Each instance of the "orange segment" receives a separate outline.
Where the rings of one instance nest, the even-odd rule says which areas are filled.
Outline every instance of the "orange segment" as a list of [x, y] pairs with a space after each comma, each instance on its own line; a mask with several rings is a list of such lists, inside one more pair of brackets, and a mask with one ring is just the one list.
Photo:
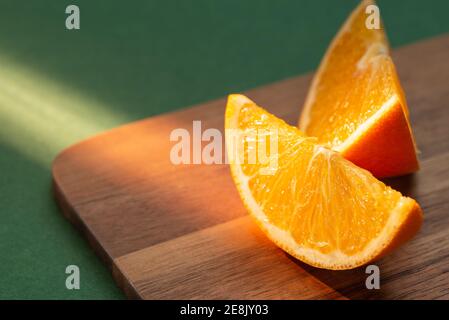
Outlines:
[[368, 0], [362, 2], [352, 13], [332, 42], [326, 53], [314, 78], [301, 115], [299, 127], [308, 135], [317, 137], [320, 143], [341, 153], [345, 157], [379, 177], [402, 175], [418, 170], [418, 164], [413, 136], [409, 122], [407, 105], [394, 64], [389, 54], [389, 48], [382, 24], [380, 29], [368, 29], [365, 24], [367, 18], [366, 7], [375, 3]]
[[[316, 138], [307, 137], [298, 129], [289, 125], [255, 105], [251, 100], [241, 95], [231, 95], [228, 100], [225, 118], [226, 142], [230, 163], [232, 175], [240, 195], [248, 210], [261, 228], [277, 245], [293, 256], [311, 265], [328, 269], [350, 269], [367, 263], [385, 254], [413, 236], [421, 226], [422, 214], [419, 205], [412, 199], [405, 197], [376, 179], [367, 171], [354, 165], [336, 152], [319, 145]], [[270, 172], [262, 171], [268, 166], [267, 161], [246, 162], [241, 160], [250, 159], [259, 142], [267, 140], [267, 136], [276, 138], [276, 151], [267, 155], [267, 159], [276, 158], [276, 167]], [[240, 157], [235, 156], [235, 150], [239, 150]], [[234, 144], [240, 144], [242, 148], [236, 148]]]

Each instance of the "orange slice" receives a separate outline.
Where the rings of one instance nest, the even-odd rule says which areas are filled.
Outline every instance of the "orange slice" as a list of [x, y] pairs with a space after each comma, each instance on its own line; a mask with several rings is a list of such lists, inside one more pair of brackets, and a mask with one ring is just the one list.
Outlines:
[[375, 2], [369, 0], [363, 2], [354, 10], [332, 42], [326, 53], [314, 78], [301, 115], [299, 128], [308, 135], [317, 137], [319, 143], [339, 152], [346, 158], [369, 171], [378, 177], [402, 175], [416, 171], [419, 167], [416, 155], [414, 139], [409, 121], [407, 104], [392, 60], [389, 54], [389, 46], [381, 23], [379, 29], [367, 29], [366, 20], [370, 15], [366, 13], [366, 8]]
[[[233, 178], [243, 202], [260, 227], [272, 241], [291, 255], [308, 264], [327, 269], [350, 269], [367, 263], [382, 256], [412, 237], [419, 230], [422, 220], [422, 213], [420, 207], [412, 198], [405, 197], [376, 179], [367, 171], [354, 165], [336, 152], [319, 145], [316, 138], [307, 137], [297, 128], [289, 125], [255, 105], [251, 100], [241, 95], [231, 95], [228, 99], [225, 118], [226, 142], [230, 165]], [[272, 146], [276, 146], [275, 152], [269, 152], [265, 157], [253, 158], [253, 154], [260, 144], [261, 148], [270, 151]], [[257, 159], [251, 162], [247, 159]]]

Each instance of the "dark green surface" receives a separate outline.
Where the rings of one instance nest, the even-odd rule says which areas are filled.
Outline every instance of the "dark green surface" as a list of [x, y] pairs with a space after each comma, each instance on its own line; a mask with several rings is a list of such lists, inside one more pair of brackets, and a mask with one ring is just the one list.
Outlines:
[[[51, 162], [55, 155], [65, 147], [90, 135], [123, 123], [201, 102], [312, 70], [316, 67], [331, 38], [357, 1], [298, 1], [129, 1], [8, 1], [0, 0], [0, 167], [2, 171], [0, 185], [0, 298], [82, 298], [107, 299], [124, 298], [106, 269], [77, 232], [60, 214], [51, 195]], [[396, 46], [449, 31], [449, 1], [409, 1], [379, 1], [391, 43]], [[79, 4], [81, 11], [81, 31], [65, 30], [65, 6], [72, 3]], [[65, 266], [75, 264], [81, 268], [81, 290], [71, 292], [65, 288]]]

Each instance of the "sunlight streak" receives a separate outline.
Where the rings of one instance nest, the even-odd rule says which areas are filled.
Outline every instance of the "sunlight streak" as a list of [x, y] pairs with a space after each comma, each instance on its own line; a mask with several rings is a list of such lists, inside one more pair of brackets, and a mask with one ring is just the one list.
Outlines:
[[57, 152], [75, 142], [124, 122], [128, 119], [126, 115], [113, 112], [100, 102], [85, 96], [69, 87], [67, 87], [43, 74], [39, 74], [15, 62], [1, 52], [0, 55], [0, 144], [6, 144], [41, 164], [48, 165]]

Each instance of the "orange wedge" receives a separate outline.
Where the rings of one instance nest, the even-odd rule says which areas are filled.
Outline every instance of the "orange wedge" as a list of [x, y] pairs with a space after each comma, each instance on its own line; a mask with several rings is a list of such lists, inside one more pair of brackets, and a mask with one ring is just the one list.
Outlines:
[[361, 3], [352, 13], [336, 36], [328, 49], [312, 82], [300, 119], [299, 128], [308, 135], [316, 137], [320, 143], [340, 153], [355, 164], [368, 170], [377, 177], [397, 176], [410, 173], [419, 169], [414, 140], [408, 116], [407, 103], [396, 72], [394, 64], [389, 54], [389, 46], [381, 23], [379, 29], [368, 29], [365, 22], [369, 16], [366, 12], [374, 2], [369, 0]]
[[[367, 263], [382, 256], [409, 239], [418, 231], [422, 222], [422, 213], [418, 204], [412, 199], [404, 196], [379, 181], [368, 171], [356, 166], [336, 152], [319, 145], [316, 138], [307, 137], [297, 128], [289, 125], [255, 105], [251, 100], [241, 95], [231, 95], [228, 99], [225, 118], [226, 142], [230, 165], [233, 178], [243, 202], [260, 227], [272, 241], [291, 255], [308, 264], [327, 269], [350, 269]], [[266, 150], [272, 150], [271, 146], [276, 146], [276, 150], [263, 157], [255, 158], [252, 154], [260, 146]], [[267, 139], [274, 136], [275, 140]], [[257, 159], [251, 162], [247, 159]]]

